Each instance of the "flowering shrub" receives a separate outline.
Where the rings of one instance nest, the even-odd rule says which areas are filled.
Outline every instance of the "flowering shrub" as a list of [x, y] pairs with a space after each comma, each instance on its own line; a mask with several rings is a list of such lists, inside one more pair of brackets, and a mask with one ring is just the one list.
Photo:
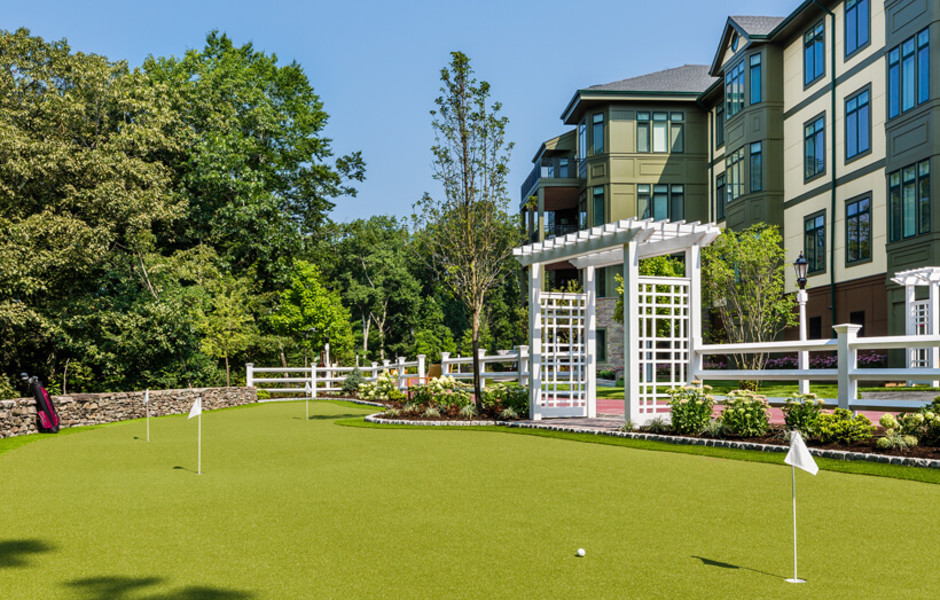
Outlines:
[[484, 407], [491, 408], [500, 413], [510, 408], [516, 415], [528, 414], [529, 408], [528, 388], [514, 384], [512, 385], [498, 383], [490, 385], [482, 389], [482, 399]]
[[854, 417], [849, 409], [835, 408], [832, 414], [824, 413], [819, 418], [819, 438], [824, 443], [850, 444], [870, 440], [874, 436], [875, 427], [867, 417], [860, 414]]
[[712, 410], [714, 405], [714, 398], [706, 393], [711, 390], [711, 386], [702, 386], [700, 382], [692, 382], [699, 385], [685, 386], [668, 390], [671, 397], [670, 402], [672, 428], [676, 433], [685, 434], [697, 434], [703, 431], [711, 419]]
[[894, 434], [913, 437], [915, 442], [919, 441], [925, 445], [938, 445], [940, 441], [940, 413], [936, 413], [933, 406], [927, 406], [914, 413], [906, 413], [896, 417], [890, 414], [884, 414], [880, 420], [880, 424], [886, 429], [884, 436], [888, 437]]
[[400, 400], [404, 398], [403, 394], [398, 390], [398, 379], [387, 370], [383, 370], [375, 382], [364, 382], [359, 385], [358, 394], [361, 399], [370, 400]]
[[471, 394], [469, 386], [450, 376], [444, 376], [437, 378], [433, 378], [425, 386], [413, 386], [410, 391], [412, 402], [421, 405], [446, 407], [453, 406], [460, 408], [470, 404]]
[[748, 437], [764, 435], [767, 431], [769, 426], [768, 409], [769, 405], [765, 397], [748, 390], [733, 390], [728, 395], [721, 417], [724, 430], [735, 436]]
[[822, 413], [822, 400], [812, 393], [802, 395], [794, 392], [782, 409], [786, 426], [790, 430], [797, 430], [807, 439], [817, 436], [819, 418]]
[[[887, 356], [873, 351], [860, 351], [857, 356], [857, 363], [860, 368], [875, 368], [887, 366]], [[834, 369], [838, 367], [838, 359], [835, 353], [816, 353], [810, 355], [809, 366], [815, 369]], [[767, 359], [764, 364], [764, 369], [798, 369], [798, 357], [795, 353], [785, 356]]]

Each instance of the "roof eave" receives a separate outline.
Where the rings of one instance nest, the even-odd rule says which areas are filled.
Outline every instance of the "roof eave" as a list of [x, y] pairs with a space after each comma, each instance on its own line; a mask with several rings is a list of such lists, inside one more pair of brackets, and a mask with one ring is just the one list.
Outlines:
[[[572, 125], [577, 124], [569, 121], [576, 110], [578, 104], [583, 100], [593, 99], [600, 100], [618, 97], [633, 100], [648, 98], [660, 101], [666, 100], [685, 101], [694, 101], [703, 93], [695, 91], [686, 92], [668, 91], [636, 91], [614, 90], [578, 90], [563, 112], [561, 118], [565, 124]], [[599, 98], [589, 98], [589, 96], [599, 96]]]

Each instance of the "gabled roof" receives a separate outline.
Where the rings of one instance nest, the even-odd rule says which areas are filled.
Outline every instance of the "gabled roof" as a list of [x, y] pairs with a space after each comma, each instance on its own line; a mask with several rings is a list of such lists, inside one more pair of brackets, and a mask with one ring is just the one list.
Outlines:
[[785, 17], [751, 16], [731, 16], [730, 19], [738, 25], [749, 38], [760, 37], [765, 37], [773, 31], [779, 24], [785, 20]]
[[786, 17], [750, 16], [730, 16], [727, 20], [708, 74], [718, 73], [721, 66], [721, 59], [733, 33], [736, 33], [746, 38], [748, 42], [766, 40], [775, 29], [782, 23], [788, 19]]
[[715, 78], [708, 75], [708, 65], [687, 65], [686, 65], [609, 83], [591, 86], [583, 91], [594, 91], [598, 90], [607, 91], [638, 92], [681, 92], [700, 93], [709, 87], [713, 82]]

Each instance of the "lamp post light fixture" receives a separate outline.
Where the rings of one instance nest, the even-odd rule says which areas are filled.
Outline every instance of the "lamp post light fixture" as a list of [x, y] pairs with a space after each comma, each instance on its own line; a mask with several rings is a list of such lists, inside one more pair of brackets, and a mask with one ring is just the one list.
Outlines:
[[[796, 275], [796, 282], [799, 288], [797, 295], [797, 299], [799, 307], [799, 338], [801, 342], [806, 341], [807, 337], [807, 330], [806, 307], [808, 295], [805, 289], [807, 281], [808, 262], [801, 251], [799, 256], [793, 264]], [[809, 351], [800, 351], [798, 354], [798, 368], [801, 370], [808, 370], [809, 366]], [[809, 379], [799, 379], [799, 394], [809, 394]]]

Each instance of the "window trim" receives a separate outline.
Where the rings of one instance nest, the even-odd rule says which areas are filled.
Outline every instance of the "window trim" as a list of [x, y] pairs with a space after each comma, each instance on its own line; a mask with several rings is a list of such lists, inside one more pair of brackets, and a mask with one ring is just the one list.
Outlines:
[[[603, 340], [603, 344], [598, 344], [599, 338], [602, 336], [595, 335], [595, 351], [598, 364], [602, 363], [608, 363], [608, 339], [607, 333], [608, 329], [605, 327], [597, 327], [595, 330], [595, 334], [602, 333]], [[603, 349], [603, 355], [601, 352], [601, 346]]]
[[[844, 156], [844, 164], [849, 164], [871, 154], [872, 150], [872, 134], [873, 130], [872, 117], [872, 102], [871, 83], [846, 96], [843, 103], [843, 116], [844, 130], [843, 134]], [[852, 156], [848, 156], [848, 111], [847, 106], [849, 101], [861, 95], [866, 92], [868, 93], [868, 148], [862, 152], [858, 152]]]
[[[763, 62], [761, 53], [758, 52], [749, 56], [748, 61], [748, 105], [752, 106], [763, 102]], [[754, 90], [753, 75], [756, 68], [758, 75], [758, 99], [754, 101]], [[753, 60], [757, 59], [756, 65]]]
[[[803, 253], [807, 258], [809, 254], [806, 245], [806, 222], [810, 220], [814, 220], [821, 216], [823, 217], [823, 221], [822, 226], [824, 239], [823, 240], [823, 250], [825, 253], [827, 246], [827, 235], [831, 235], [831, 232], [827, 231], [826, 214], [826, 210], [822, 209], [803, 217], [802, 239]], [[814, 271], [810, 270], [812, 267], [812, 263], [808, 266], [807, 275], [813, 276], [827, 273], [828, 261], [824, 260], [822, 268]]]
[[[748, 175], [749, 183], [748, 187], [749, 193], [755, 193], [764, 191], [763, 184], [764, 180], [763, 175], [763, 141], [759, 141], [748, 144], [748, 153], [749, 157], [748, 166]], [[758, 173], [759, 187], [755, 188], [755, 179], [753, 171], [755, 155], [759, 157], [760, 164], [759, 165], [760, 172]], [[758, 150], [755, 154], [754, 149], [756, 145]]]
[[[857, 45], [855, 49], [848, 53], [847, 39], [848, 41], [848, 24], [847, 11], [844, 5], [843, 10], [843, 39], [846, 43], [844, 44], [846, 52], [843, 57], [843, 62], [847, 62], [871, 45], [871, 4], [870, 0], [864, 0], [867, 8], [868, 40], [862, 45]], [[863, 0], [857, 0], [855, 7]]]
[[[885, 108], [886, 122], [899, 118], [908, 113], [915, 110], [921, 105], [930, 102], [931, 75], [930, 70], [930, 27], [925, 27], [900, 42], [895, 46], [885, 50], [885, 68], [886, 97]], [[906, 109], [904, 107], [904, 93], [905, 79], [903, 66], [905, 57], [903, 48], [910, 41], [913, 46], [913, 91], [912, 106]], [[921, 73], [920, 62], [921, 50], [926, 46], [928, 61], [926, 98], [922, 98], [922, 90], [920, 85]], [[891, 115], [892, 103], [892, 93], [891, 70], [893, 65], [897, 68], [897, 110], [897, 114]], [[923, 33], [927, 33], [926, 44], [920, 44], [920, 38]], [[891, 57], [895, 52], [898, 59], [893, 63]]]
[[[591, 186], [591, 203], [592, 217], [591, 222], [593, 223], [592, 227], [596, 227], [608, 223], [607, 219], [609, 212], [607, 204], [607, 197], [606, 190], [604, 185]], [[600, 223], [598, 223], [598, 217], [596, 212], [598, 196], [600, 196], [603, 206], [603, 214]]]
[[[843, 205], [844, 215], [845, 243], [845, 268], [853, 267], [873, 262], [873, 243], [874, 237], [873, 232], [874, 224], [872, 220], [872, 201], [873, 195], [872, 190], [851, 198], [846, 199]], [[868, 209], [869, 221], [869, 254], [867, 258], [862, 258], [854, 260], [850, 260], [849, 255], [849, 225], [848, 206], [865, 199], [869, 201]]]
[[[900, 243], [926, 235], [930, 235], [932, 231], [932, 220], [933, 216], [931, 213], [927, 230], [921, 231], [920, 208], [922, 199], [919, 194], [922, 179], [921, 166], [927, 163], [928, 195], [930, 191], [929, 184], [931, 165], [931, 158], [925, 158], [890, 172], [886, 173], [887, 197], [887, 210], [888, 214], [887, 227], [887, 236], [888, 244]], [[915, 232], [910, 235], [905, 236], [904, 231], [904, 170], [913, 168], [914, 176], [913, 180], [914, 190], [913, 214]], [[897, 175], [898, 179], [899, 208], [900, 212], [899, 220], [899, 237], [894, 238], [894, 226], [895, 212], [891, 205], [891, 194], [892, 188], [891, 181], [892, 175]], [[931, 209], [930, 197], [926, 206]]]
[[[742, 113], [745, 107], [745, 96], [746, 92], [745, 77], [746, 70], [743, 58], [742, 56], [734, 65], [726, 68], [726, 72], [724, 86], [725, 121], [730, 121]], [[738, 92], [732, 92], [732, 88], [736, 86], [738, 81], [740, 82], [740, 91], [738, 99]], [[737, 110], [731, 111], [735, 106]]]
[[[804, 183], [810, 182], [824, 176], [828, 169], [828, 162], [826, 158], [827, 140], [826, 135], [827, 127], [825, 110], [803, 123], [803, 137], [802, 135], [804, 166], [803, 171], [804, 179]], [[810, 176], [807, 176], [806, 163], [806, 129], [810, 124], [814, 124], [822, 118], [822, 130], [823, 136], [822, 147], [823, 169]], [[814, 131], [814, 136], [818, 133]]]
[[715, 150], [725, 146], [725, 130], [724, 126], [725, 122], [725, 112], [724, 101], [722, 101], [721, 106], [717, 106], [714, 114], [714, 120], [715, 130], [714, 134], [715, 138]]
[[[803, 67], [804, 83], [803, 88], [805, 90], [812, 86], [817, 82], [824, 78], [826, 74], [825, 46], [826, 38], [826, 32], [825, 19], [821, 19], [809, 27], [804, 33], [802, 37], [803, 63]], [[815, 31], [821, 25], [823, 30], [821, 31], [822, 41], [821, 45], [824, 57], [822, 63], [822, 71], [815, 76], [812, 80], [807, 81], [806, 58], [807, 44], [806, 46], [807, 34], [813, 31], [814, 45], [816, 36]]]
[[[648, 218], [654, 219], [654, 221], [667, 220], [680, 220], [684, 218], [687, 199], [686, 194], [686, 184], [669, 184], [660, 182], [653, 184], [649, 183], [643, 184], [636, 184], [636, 198], [635, 213], [636, 217], [641, 219]], [[654, 204], [657, 193], [657, 188], [666, 188], [658, 193], [665, 193], [666, 210], [667, 214], [664, 219], [657, 220], [655, 216], [655, 208]], [[675, 215], [673, 209], [673, 203], [676, 194], [681, 195], [682, 199], [682, 215]], [[647, 202], [647, 208], [649, 211], [649, 217], [644, 217], [644, 211], [640, 210], [640, 203], [641, 197], [645, 197]], [[642, 187], [646, 189], [641, 191]]]
[[[591, 155], [594, 156], [604, 154], [606, 150], [606, 120], [603, 112], [601, 112], [592, 114], [591, 121]], [[600, 124], [601, 134], [601, 145], [600, 150], [598, 150], [596, 133], [598, 128]]]
[[715, 221], [726, 220], [727, 190], [726, 185], [726, 178], [725, 171], [715, 176]]

